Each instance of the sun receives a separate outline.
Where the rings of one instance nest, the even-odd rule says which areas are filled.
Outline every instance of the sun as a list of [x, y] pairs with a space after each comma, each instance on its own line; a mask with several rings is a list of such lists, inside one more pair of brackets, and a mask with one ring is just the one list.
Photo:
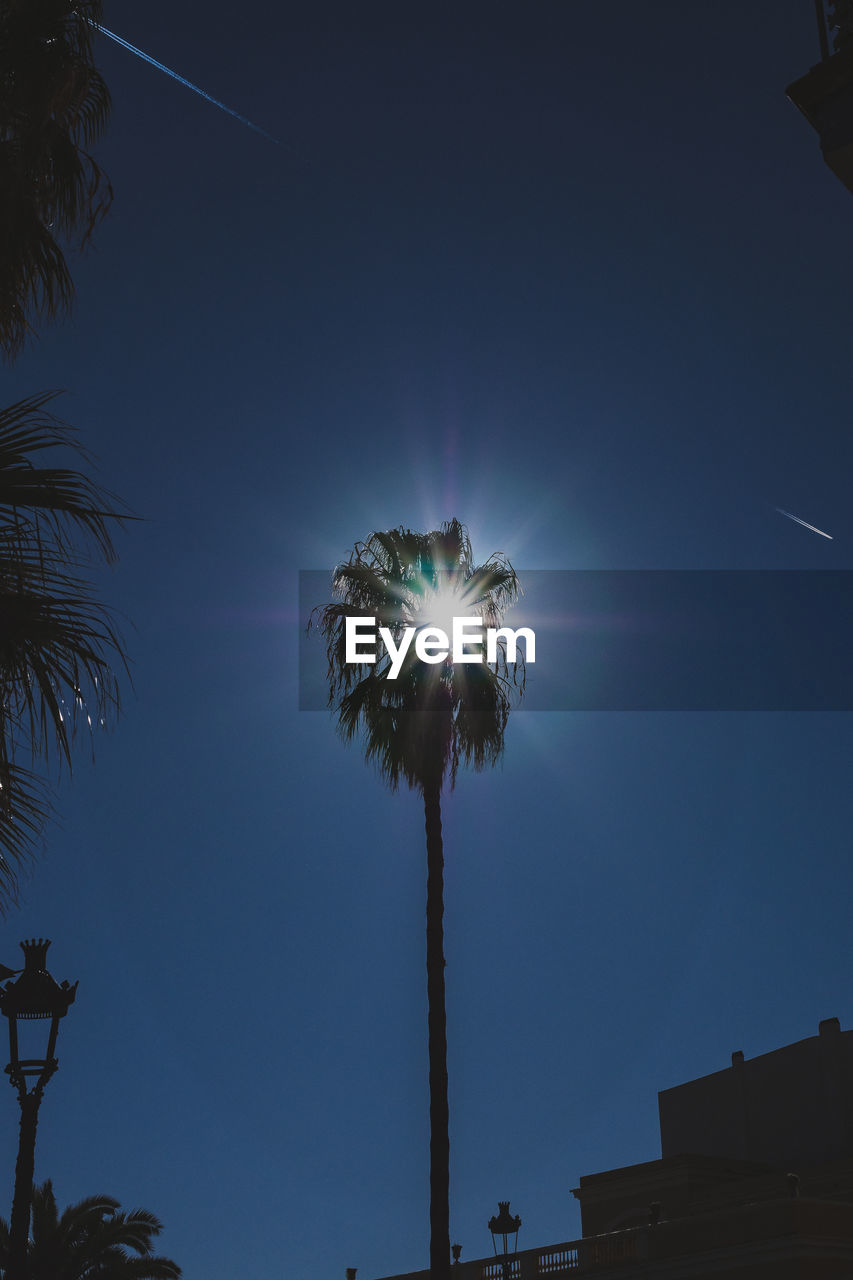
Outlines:
[[459, 594], [450, 590], [440, 590], [431, 593], [422, 600], [413, 620], [418, 627], [434, 627], [439, 628], [448, 634], [452, 633], [454, 616], [460, 616], [462, 611]]
[[445, 571], [439, 575], [439, 580], [435, 585], [423, 583], [422, 589], [412, 596], [410, 624], [420, 629], [428, 628], [439, 628], [448, 636], [452, 635], [454, 617], [474, 617], [477, 613], [464, 580], [454, 582], [454, 571]]

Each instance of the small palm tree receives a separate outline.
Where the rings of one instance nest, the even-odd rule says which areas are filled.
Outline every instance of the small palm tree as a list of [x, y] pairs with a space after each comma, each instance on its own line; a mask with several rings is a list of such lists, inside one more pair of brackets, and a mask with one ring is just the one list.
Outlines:
[[110, 93], [93, 63], [92, 38], [102, 13], [99, 0], [0, 0], [0, 287], [0, 346], [8, 358], [18, 354], [33, 326], [33, 317], [53, 317], [69, 309], [73, 296], [73, 282], [59, 241], [74, 237], [84, 246], [112, 201], [112, 188], [87, 149], [104, 130], [110, 107]]
[[[59, 1215], [52, 1185], [50, 1180], [33, 1188], [31, 1233], [28, 1247], [27, 1280], [178, 1280], [182, 1269], [168, 1258], [152, 1255], [152, 1240], [163, 1229], [160, 1221], [147, 1210], [120, 1211], [118, 1200], [105, 1195], [93, 1196], [68, 1207]], [[0, 1270], [5, 1278], [9, 1265], [9, 1225], [0, 1218]]]
[[[390, 630], [398, 648], [405, 627], [443, 626], [451, 616], [478, 616], [486, 627], [499, 627], [505, 608], [516, 600], [520, 590], [516, 574], [504, 556], [495, 554], [483, 566], [475, 566], [467, 530], [456, 518], [425, 534], [402, 529], [374, 533], [364, 542], [357, 543], [347, 563], [334, 571], [333, 588], [338, 600], [313, 611], [327, 646], [329, 698], [345, 741], [362, 736], [367, 758], [377, 764], [381, 776], [394, 790], [402, 779], [424, 797], [427, 851], [427, 962], [430, 1122], [430, 1280], [450, 1280], [449, 1183], [449, 1126], [443, 933], [443, 847], [441, 821], [441, 792], [446, 777], [453, 786], [460, 763], [478, 768], [494, 764], [502, 753], [516, 667], [511, 678], [504, 646], [498, 646], [496, 663], [424, 665], [409, 651], [397, 679], [388, 681], [389, 656], [372, 664], [346, 663], [345, 618], [368, 615]], [[523, 691], [524, 674], [522, 665], [517, 686]]]
[[123, 644], [106, 608], [97, 600], [87, 575], [93, 563], [115, 559], [109, 525], [124, 518], [114, 499], [79, 471], [36, 463], [34, 456], [57, 445], [83, 453], [70, 430], [43, 409], [54, 393], [44, 393], [0, 411], [0, 900], [15, 889], [14, 867], [32, 854], [50, 809], [45, 782], [35, 766], [57, 758], [70, 766], [74, 731], [84, 722], [90, 729], [109, 720], [119, 709], [119, 691], [113, 663], [127, 667]]

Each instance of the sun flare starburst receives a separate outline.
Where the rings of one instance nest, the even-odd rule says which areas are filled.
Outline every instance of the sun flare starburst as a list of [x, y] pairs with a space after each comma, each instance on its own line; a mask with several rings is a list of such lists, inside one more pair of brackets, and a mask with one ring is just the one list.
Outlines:
[[411, 624], [419, 629], [428, 628], [438, 628], [450, 635], [453, 630], [453, 621], [455, 617], [472, 616], [475, 612], [470, 595], [466, 590], [464, 582], [460, 583], [451, 581], [451, 574], [447, 572], [445, 581], [440, 581], [435, 585], [425, 583], [413, 599], [411, 611]]

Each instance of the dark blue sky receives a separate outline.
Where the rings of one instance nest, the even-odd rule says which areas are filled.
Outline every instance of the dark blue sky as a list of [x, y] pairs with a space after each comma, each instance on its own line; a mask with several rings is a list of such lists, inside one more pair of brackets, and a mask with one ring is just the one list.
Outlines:
[[[755, 5], [496, 3], [204, 7], [177, 0], [168, 9], [108, 4], [105, 24], [283, 140], [279, 148], [104, 38], [97, 52], [116, 102], [109, 134], [97, 151], [117, 194], [94, 251], [76, 262], [77, 309], [4, 374], [5, 402], [54, 386], [68, 389], [58, 408], [99, 458], [101, 479], [146, 519], [120, 538], [121, 561], [102, 589], [126, 619], [135, 685], [122, 723], [60, 790], [61, 822], [4, 928], [6, 964], [23, 936], [52, 936], [51, 971], [81, 982], [42, 1112], [36, 1176], [51, 1176], [62, 1204], [104, 1190], [165, 1219], [162, 1247], [196, 1280], [267, 1274], [374, 1277], [426, 1266], [428, 1229], [424, 838], [419, 798], [389, 794], [324, 713], [297, 712], [297, 571], [331, 566], [372, 529], [465, 520], [479, 560], [501, 549], [522, 569], [851, 569], [849, 392], [852, 198], [822, 164], [817, 139], [783, 91], [819, 57], [811, 0]], [[463, 777], [445, 805], [452, 1230], [468, 1259], [491, 1251], [486, 1223], [501, 1197], [523, 1216], [520, 1246], [573, 1239], [581, 1229], [569, 1190], [582, 1175], [658, 1156], [656, 1091], [808, 1035], [829, 1015], [851, 1026], [849, 714], [517, 713], [510, 722], [502, 768]], [[10, 1198], [17, 1110], [11, 1088], [0, 1114]], [[775, 513], [777, 505], [834, 534], [830, 543]]]

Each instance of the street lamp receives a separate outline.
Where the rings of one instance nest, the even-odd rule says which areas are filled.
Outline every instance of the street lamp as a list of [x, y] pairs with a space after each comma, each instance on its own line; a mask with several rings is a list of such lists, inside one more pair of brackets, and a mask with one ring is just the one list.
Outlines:
[[[59, 985], [46, 969], [46, 953], [51, 941], [42, 939], [21, 942], [25, 963], [20, 977], [0, 989], [0, 1011], [9, 1020], [10, 1061], [5, 1070], [16, 1090], [21, 1111], [20, 1132], [9, 1240], [9, 1256], [6, 1280], [25, 1280], [27, 1264], [27, 1248], [34, 1167], [34, 1154], [38, 1112], [45, 1085], [58, 1067], [55, 1051], [59, 1022], [76, 996], [77, 982], [72, 986], [66, 981]], [[46, 1045], [43, 1035], [37, 1036], [40, 1029], [18, 1024], [50, 1019]], [[26, 1043], [25, 1051], [31, 1056], [22, 1056], [19, 1038]]]
[[517, 1251], [517, 1237], [521, 1222], [520, 1216], [512, 1216], [509, 1212], [509, 1202], [499, 1202], [499, 1214], [491, 1218], [488, 1225], [492, 1235], [495, 1254], [498, 1257], [498, 1238], [502, 1238], [502, 1254], [503, 1280], [510, 1280], [510, 1236], [514, 1236], [512, 1251], [513, 1257]]

